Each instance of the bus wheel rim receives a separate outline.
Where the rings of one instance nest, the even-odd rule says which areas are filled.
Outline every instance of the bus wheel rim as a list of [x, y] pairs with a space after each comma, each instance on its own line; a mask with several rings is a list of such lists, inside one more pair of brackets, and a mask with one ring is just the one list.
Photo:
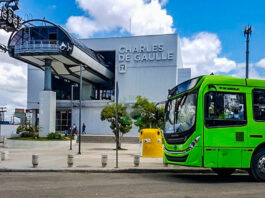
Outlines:
[[259, 171], [265, 174], [265, 155], [264, 155], [260, 157], [258, 161], [258, 167]]

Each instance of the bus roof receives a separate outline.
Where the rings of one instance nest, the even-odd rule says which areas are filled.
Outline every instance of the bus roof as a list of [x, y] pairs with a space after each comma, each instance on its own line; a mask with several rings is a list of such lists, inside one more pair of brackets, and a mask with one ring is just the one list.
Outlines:
[[201, 84], [205, 84], [205, 83], [209, 84], [218, 85], [224, 85], [241, 86], [258, 87], [265, 88], [265, 80], [249, 79], [240, 78], [232, 76], [222, 75], [207, 75], [203, 76], [199, 76], [183, 82], [179, 84], [173, 88], [169, 90], [168, 98], [187, 92], [187, 91], [197, 89]]
[[230, 85], [243, 86], [260, 87], [264, 87], [265, 89], [265, 80], [249, 79], [240, 78], [231, 76], [221, 75], [207, 75], [202, 77], [203, 80], [201, 81], [202, 83], [207, 81], [207, 84], [215, 84]]

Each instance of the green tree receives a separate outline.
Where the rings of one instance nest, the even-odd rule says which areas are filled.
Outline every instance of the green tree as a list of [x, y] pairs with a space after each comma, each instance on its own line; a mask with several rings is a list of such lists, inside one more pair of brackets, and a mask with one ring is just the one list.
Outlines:
[[132, 123], [128, 113], [127, 112], [127, 108], [125, 105], [119, 104], [118, 107], [119, 107], [118, 112], [118, 119], [119, 137], [120, 137], [117, 141], [117, 135], [116, 130], [117, 132], [116, 119], [116, 104], [114, 103], [115, 104], [111, 104], [104, 107], [101, 112], [101, 120], [110, 122], [110, 127], [114, 134], [116, 139], [117, 142], [118, 140], [119, 149], [121, 149], [121, 139], [124, 134], [129, 132], [130, 131], [132, 127]]
[[135, 104], [132, 106], [133, 110], [131, 113], [131, 117], [135, 120], [137, 120], [133, 123], [138, 127], [139, 127], [139, 131], [144, 128], [159, 128], [163, 129], [164, 125], [164, 106], [158, 106], [153, 102], [149, 102], [148, 99], [141, 96], [137, 96], [136, 99], [137, 99]]

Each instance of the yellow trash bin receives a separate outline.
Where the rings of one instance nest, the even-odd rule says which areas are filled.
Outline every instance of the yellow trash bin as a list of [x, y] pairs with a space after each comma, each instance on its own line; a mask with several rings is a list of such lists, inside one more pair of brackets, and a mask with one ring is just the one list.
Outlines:
[[162, 143], [162, 134], [160, 129], [155, 129], [151, 128], [149, 129], [142, 129], [140, 132], [139, 143], [140, 141], [140, 153], [141, 157], [161, 157], [163, 156]]

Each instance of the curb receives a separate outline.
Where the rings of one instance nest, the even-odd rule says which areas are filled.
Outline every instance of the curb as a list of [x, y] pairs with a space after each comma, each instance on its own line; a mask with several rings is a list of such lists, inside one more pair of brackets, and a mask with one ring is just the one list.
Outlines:
[[36, 168], [28, 169], [14, 169], [2, 168], [1, 170], [0, 168], [0, 173], [7, 172], [26, 172], [24, 173], [31, 172], [37, 172], [64, 173], [187, 173], [212, 173], [211, 169], [204, 168], [198, 169], [154, 169], [134, 168], [121, 168], [115, 169], [117, 168], [107, 169], [71, 169], [73, 168], [65, 169], [40, 169]]

